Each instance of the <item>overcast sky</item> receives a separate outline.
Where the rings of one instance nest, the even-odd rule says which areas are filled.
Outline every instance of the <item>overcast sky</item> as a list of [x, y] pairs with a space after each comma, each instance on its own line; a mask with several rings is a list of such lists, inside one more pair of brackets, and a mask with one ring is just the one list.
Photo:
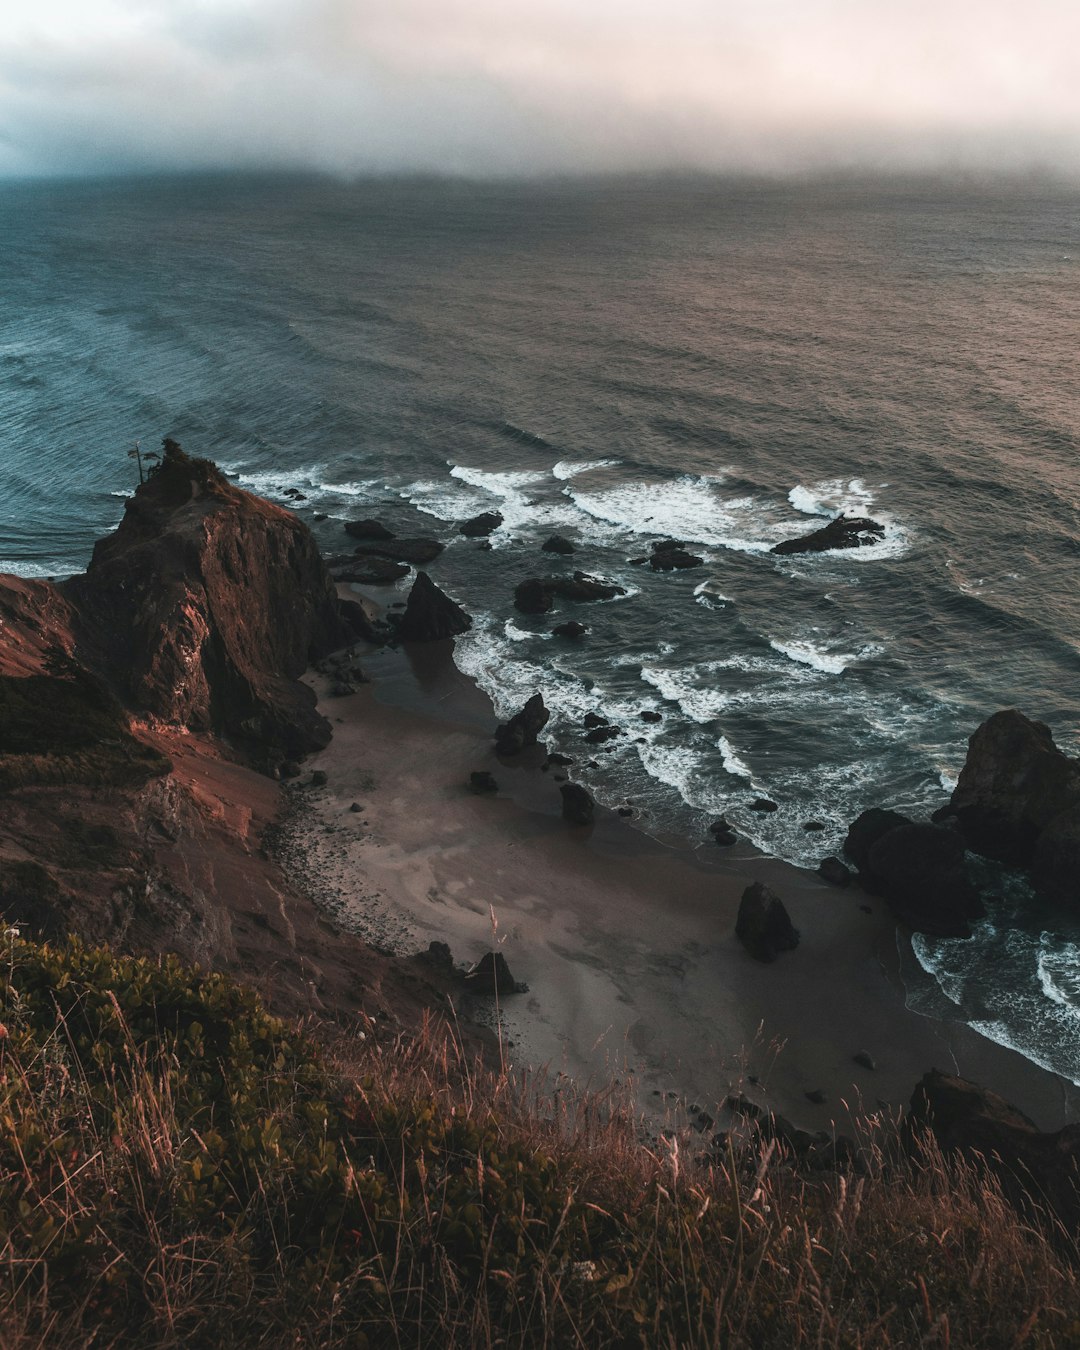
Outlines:
[[5, 0], [0, 27], [0, 174], [136, 171], [179, 168], [313, 168], [345, 173], [396, 170], [487, 174], [670, 168], [772, 171], [865, 168], [1080, 171], [1080, 5], [1074, 0], [393, 0]]

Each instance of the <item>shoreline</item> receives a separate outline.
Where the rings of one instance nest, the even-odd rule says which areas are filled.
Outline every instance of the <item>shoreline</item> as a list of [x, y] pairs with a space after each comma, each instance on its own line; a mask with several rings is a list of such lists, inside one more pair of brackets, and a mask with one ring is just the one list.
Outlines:
[[[1080, 1117], [1080, 1089], [1016, 1052], [985, 1038], [960, 1021], [930, 1017], [907, 1009], [901, 967], [915, 958], [883, 902], [854, 887], [842, 889], [742, 843], [730, 850], [661, 842], [599, 805], [595, 827], [566, 825], [553, 773], [540, 771], [541, 754], [500, 761], [491, 738], [497, 719], [486, 694], [454, 665], [450, 642], [369, 653], [362, 659], [372, 682], [344, 699], [326, 697], [327, 680], [308, 674], [335, 732], [331, 745], [305, 762], [329, 776], [325, 788], [294, 788], [305, 804], [288, 829], [291, 852], [300, 852], [302, 878], [336, 923], [402, 955], [446, 941], [458, 963], [475, 961], [495, 944], [530, 991], [499, 1000], [511, 1063], [566, 1075], [582, 1086], [606, 1087], [613, 1078], [631, 1085], [639, 1110], [652, 1116], [694, 1103], [723, 1126], [727, 1094], [738, 1093], [810, 1130], [851, 1132], [853, 1118], [905, 1111], [915, 1084], [931, 1067], [957, 1073], [1001, 1094], [1049, 1130]], [[769, 966], [752, 960], [734, 936], [735, 916], [744, 886], [763, 880], [781, 896], [802, 936], [799, 947]], [[473, 770], [489, 770], [499, 783], [498, 796], [475, 796], [467, 786]], [[479, 1020], [495, 1016], [494, 999], [475, 999]], [[853, 1062], [860, 1050], [874, 1057], [874, 1071]]]

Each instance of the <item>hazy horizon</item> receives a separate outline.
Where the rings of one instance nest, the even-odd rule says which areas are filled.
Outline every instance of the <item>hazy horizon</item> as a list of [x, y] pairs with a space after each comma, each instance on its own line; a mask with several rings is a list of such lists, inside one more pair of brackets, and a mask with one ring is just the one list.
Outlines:
[[321, 172], [347, 178], [389, 174], [508, 178], [671, 172], [750, 176], [881, 175], [1080, 177], [1080, 92], [1071, 56], [1080, 38], [1080, 12], [1056, 0], [1033, 0], [1021, 17], [1009, 0], [912, 0], [889, 11], [855, 0], [764, 0], [751, 10], [727, 0], [674, 0], [662, 10], [655, 0], [596, 0], [586, 9], [570, 0], [311, 0], [96, 0], [47, 0], [6, 20], [0, 39], [0, 177], [93, 176], [215, 171]]

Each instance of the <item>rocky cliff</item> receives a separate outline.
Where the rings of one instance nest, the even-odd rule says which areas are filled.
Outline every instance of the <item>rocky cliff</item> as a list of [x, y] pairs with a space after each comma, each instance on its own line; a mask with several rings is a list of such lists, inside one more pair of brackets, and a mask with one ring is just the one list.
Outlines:
[[309, 531], [293, 514], [233, 487], [210, 461], [192, 459], [169, 440], [161, 463], [129, 501], [119, 529], [96, 545], [88, 571], [62, 586], [74, 613], [74, 631], [81, 659], [109, 683], [128, 706], [168, 724], [224, 735], [267, 758], [298, 755], [328, 743], [330, 727], [315, 711], [314, 695], [297, 680], [312, 660], [360, 635], [343, 608]]

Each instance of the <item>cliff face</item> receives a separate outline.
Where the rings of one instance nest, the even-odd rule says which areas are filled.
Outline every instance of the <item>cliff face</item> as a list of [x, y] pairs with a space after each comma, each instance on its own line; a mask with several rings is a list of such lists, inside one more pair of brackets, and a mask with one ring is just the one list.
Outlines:
[[309, 530], [289, 512], [237, 489], [209, 462], [190, 459], [171, 441], [160, 466], [130, 500], [118, 530], [97, 544], [87, 573], [64, 584], [63, 593], [71, 603], [80, 655], [134, 710], [189, 729], [224, 734], [270, 758], [299, 755], [329, 742], [330, 726], [315, 712], [313, 693], [296, 681], [312, 660], [358, 637], [341, 605]]

